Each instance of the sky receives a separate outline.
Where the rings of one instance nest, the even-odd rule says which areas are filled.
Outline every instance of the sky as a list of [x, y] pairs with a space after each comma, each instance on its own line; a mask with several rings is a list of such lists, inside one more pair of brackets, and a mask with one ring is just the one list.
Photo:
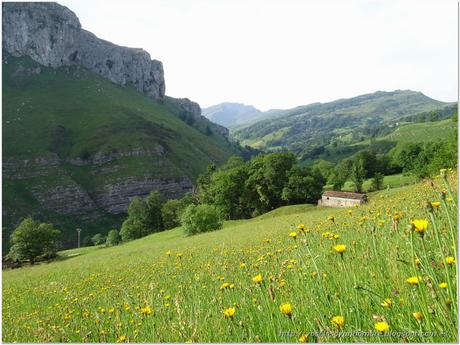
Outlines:
[[166, 84], [166, 94], [173, 97], [187, 97], [205, 107], [228, 101], [254, 105], [261, 110], [283, 109], [316, 102], [325, 102], [381, 90], [386, 91], [410, 89], [420, 91], [430, 97], [444, 101], [457, 101], [457, 1], [372, 1], [242, 0], [132, 0], [128, 1], [84, 0], [57, 0], [77, 14], [83, 27], [101, 38], [123, 46], [142, 48], [150, 53], [152, 58], [163, 62]]

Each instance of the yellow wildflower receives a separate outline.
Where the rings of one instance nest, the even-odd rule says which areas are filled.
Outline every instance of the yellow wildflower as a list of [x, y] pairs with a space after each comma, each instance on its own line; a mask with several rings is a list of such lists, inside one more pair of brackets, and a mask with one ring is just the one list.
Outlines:
[[439, 284], [439, 288], [444, 289], [446, 289], [448, 285], [446, 282], [442, 282]]
[[428, 220], [424, 219], [416, 219], [411, 222], [414, 227], [415, 231], [421, 234], [423, 234], [427, 228], [428, 226]]
[[125, 342], [126, 338], [126, 336], [122, 335], [117, 338], [117, 343]]
[[301, 335], [298, 340], [300, 343], [307, 343], [308, 339], [308, 336], [306, 335]]
[[440, 202], [431, 202], [431, 205], [436, 208], [439, 208], [441, 204]]
[[391, 308], [393, 303], [391, 299], [389, 298], [387, 298], [380, 304], [384, 307]]
[[285, 315], [291, 317], [292, 313], [292, 305], [289, 303], [282, 303], [279, 307], [280, 312]]
[[254, 276], [252, 279], [254, 283], [259, 284], [263, 281], [263, 278], [261, 274], [257, 274], [259, 275]]
[[150, 315], [152, 313], [152, 309], [148, 306], [144, 306], [146, 307], [141, 308], [141, 313], [144, 315]]
[[290, 232], [289, 235], [289, 237], [293, 238], [295, 240], [297, 236], [297, 232]]
[[423, 315], [422, 312], [415, 312], [412, 314], [414, 318], [418, 321], [421, 321], [423, 319]]
[[412, 277], [408, 277], [410, 278], [406, 279], [406, 282], [410, 284], [411, 285], [418, 285], [420, 282], [422, 278], [423, 277], [418, 276], [414, 276]]
[[387, 322], [381, 321], [376, 323], [375, 322], [374, 328], [375, 326], [375, 330], [377, 330], [379, 332], [385, 332], [389, 330], [389, 326]]
[[333, 250], [342, 255], [345, 251], [346, 249], [346, 245], [342, 244], [338, 244], [333, 247]]
[[234, 307], [229, 307], [231, 308], [226, 308], [223, 313], [224, 313], [225, 317], [229, 317], [228, 318], [232, 319], [236, 311], [236, 308]]
[[343, 328], [345, 324], [345, 318], [342, 316], [333, 316], [330, 322], [334, 325], [335, 325], [340, 328]]
[[230, 283], [223, 283], [220, 287], [221, 290], [225, 289], [230, 287]]
[[445, 262], [450, 265], [456, 264], [455, 263], [455, 258], [451, 256], [449, 256], [445, 258]]

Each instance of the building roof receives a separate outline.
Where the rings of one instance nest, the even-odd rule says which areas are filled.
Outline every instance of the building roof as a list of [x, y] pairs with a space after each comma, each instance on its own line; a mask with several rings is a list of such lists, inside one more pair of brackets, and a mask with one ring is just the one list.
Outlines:
[[361, 193], [346, 192], [334, 191], [325, 191], [323, 194], [323, 196], [330, 197], [342, 198], [347, 199], [351, 199], [360, 200], [366, 198], [366, 195]]

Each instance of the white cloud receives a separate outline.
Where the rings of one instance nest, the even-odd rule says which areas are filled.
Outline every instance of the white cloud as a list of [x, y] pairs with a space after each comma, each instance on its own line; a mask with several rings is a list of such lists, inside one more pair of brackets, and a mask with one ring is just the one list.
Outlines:
[[318, 101], [322, 102], [380, 90], [408, 89], [419, 90], [431, 97], [446, 101], [454, 101], [457, 97], [457, 1], [404, 1], [345, 1], [255, 0], [160, 0], [140, 1], [65, 0], [60, 2], [75, 12], [80, 19], [84, 28], [116, 44], [143, 48], [164, 64], [167, 94], [176, 97], [188, 97], [206, 106], [225, 101], [235, 101], [254, 105], [264, 110], [271, 108], [286, 108]]

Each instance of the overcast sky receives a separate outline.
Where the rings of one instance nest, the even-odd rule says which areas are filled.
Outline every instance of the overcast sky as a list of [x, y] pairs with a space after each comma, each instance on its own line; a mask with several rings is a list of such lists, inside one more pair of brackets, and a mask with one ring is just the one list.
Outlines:
[[186, 97], [198, 102], [203, 107], [227, 101], [251, 104], [262, 110], [273, 108], [288, 108], [300, 105], [350, 97], [379, 90], [411, 89], [418, 90], [435, 99], [454, 102], [457, 98], [457, 1], [363, 1], [229, 0], [137, 0], [123, 1], [89, 0], [65, 0], [59, 2], [74, 11], [84, 27], [99, 37], [120, 45], [143, 48], [154, 58], [162, 61], [165, 69], [166, 94], [175, 97]]

